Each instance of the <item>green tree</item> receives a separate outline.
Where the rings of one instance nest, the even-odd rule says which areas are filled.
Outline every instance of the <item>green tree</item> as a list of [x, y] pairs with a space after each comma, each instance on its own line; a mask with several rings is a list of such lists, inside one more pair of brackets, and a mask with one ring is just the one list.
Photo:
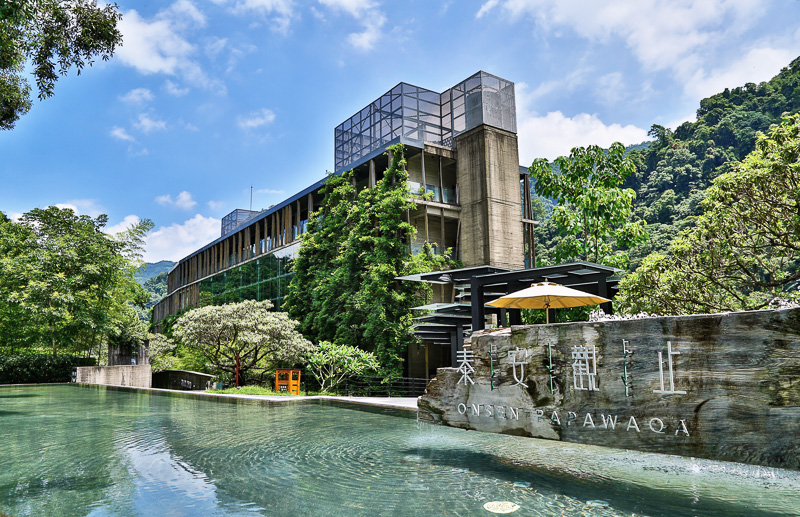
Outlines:
[[785, 117], [783, 123], [772, 127], [768, 135], [759, 134], [755, 149], [743, 162], [732, 165], [732, 170], [718, 177], [707, 191], [703, 206], [706, 212], [697, 218], [695, 226], [683, 232], [671, 243], [667, 252], [649, 255], [636, 272], [623, 279], [616, 302], [619, 309], [628, 312], [644, 311], [661, 314], [689, 314], [765, 308], [776, 298], [798, 298], [798, 291], [788, 292], [788, 288], [800, 278], [800, 114]]
[[137, 313], [142, 321], [150, 321], [151, 317], [151, 308], [157, 303], [167, 294], [167, 288], [168, 272], [164, 271], [146, 280], [141, 284], [143, 289], [148, 293], [149, 301], [140, 308], [136, 309]]
[[407, 213], [415, 207], [410, 195], [402, 145], [391, 147], [393, 161], [375, 187], [355, 191], [352, 171], [329, 177], [323, 191], [324, 199], [319, 211], [313, 214], [293, 266], [294, 274], [283, 308], [301, 322], [301, 332], [315, 342], [329, 341], [374, 352], [387, 374], [399, 374], [402, 370], [402, 357], [414, 338], [410, 334], [412, 320], [411, 307], [427, 302], [431, 288], [397, 280], [398, 276], [447, 268], [452, 264], [447, 255], [434, 255], [431, 246], [425, 246], [420, 254], [410, 257], [408, 244], [414, 240], [415, 228], [407, 222]]
[[152, 334], [148, 334], [149, 352], [149, 358], [153, 373], [166, 370], [178, 369], [180, 360], [176, 355], [176, 344], [169, 338], [162, 334]]
[[[58, 349], [93, 348], [107, 336], [119, 329], [119, 324], [131, 310], [130, 304], [141, 304], [147, 302], [147, 295], [133, 279], [133, 271], [138, 265], [136, 258], [141, 252], [144, 236], [152, 227], [152, 222], [144, 220], [117, 236], [109, 236], [102, 232], [107, 220], [105, 214], [94, 218], [76, 215], [72, 210], [50, 207], [46, 209], [35, 209], [23, 215], [18, 223], [8, 221], [0, 222], [0, 242], [4, 252], [0, 259], [0, 312], [7, 315], [0, 318], [11, 335], [23, 334], [37, 342], [47, 341], [56, 355]], [[9, 329], [15, 325], [24, 330]]]
[[322, 341], [305, 356], [308, 367], [320, 383], [320, 390], [325, 393], [336, 387], [346, 377], [352, 375], [359, 375], [369, 371], [376, 371], [381, 366], [374, 354], [352, 346], [335, 344], [327, 341]]
[[28, 112], [31, 106], [29, 84], [23, 76], [28, 62], [35, 78], [40, 101], [53, 95], [58, 75], [65, 75], [74, 65], [79, 75], [86, 64], [91, 65], [96, 56], [108, 61], [123, 38], [116, 26], [121, 17], [115, 4], [97, 5], [96, 0], [3, 0], [0, 4], [0, 129], [12, 129], [19, 118]]
[[615, 143], [607, 150], [594, 146], [573, 148], [569, 156], [556, 158], [554, 167], [544, 159], [535, 159], [529, 170], [535, 180], [536, 194], [553, 199], [559, 204], [553, 209], [553, 220], [567, 237], [558, 243], [555, 250], [556, 260], [580, 259], [625, 268], [629, 257], [625, 249], [646, 239], [645, 222], [641, 220], [629, 222], [636, 193], [630, 188], [624, 189], [619, 187], [634, 170], [634, 166], [621, 143]]
[[292, 365], [301, 360], [313, 345], [296, 330], [298, 322], [289, 318], [286, 313], [271, 311], [272, 303], [267, 300], [261, 301], [248, 300], [237, 303], [232, 303], [219, 306], [208, 306], [190, 310], [179, 318], [174, 325], [173, 334], [185, 347], [199, 351], [217, 370], [235, 375], [238, 357], [240, 375], [245, 378], [249, 372], [259, 370], [270, 370], [280, 363]]

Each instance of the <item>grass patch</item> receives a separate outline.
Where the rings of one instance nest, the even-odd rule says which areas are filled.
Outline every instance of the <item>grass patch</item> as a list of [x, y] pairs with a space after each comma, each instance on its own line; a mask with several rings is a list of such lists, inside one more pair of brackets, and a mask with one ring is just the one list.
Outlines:
[[[282, 396], [292, 396], [288, 391], [275, 391], [270, 388], [253, 385], [248, 386], [233, 387], [220, 390], [214, 389], [210, 389], [206, 390], [207, 393], [222, 394], [257, 395]], [[313, 391], [309, 391], [308, 396], [317, 395], [337, 395], [334, 393], [324, 393]], [[305, 396], [305, 392], [301, 390], [300, 394]]]

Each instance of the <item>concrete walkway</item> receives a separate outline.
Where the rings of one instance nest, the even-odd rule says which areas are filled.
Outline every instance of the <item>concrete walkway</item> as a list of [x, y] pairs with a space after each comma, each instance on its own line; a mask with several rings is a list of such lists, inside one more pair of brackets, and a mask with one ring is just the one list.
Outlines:
[[335, 396], [279, 396], [236, 394], [207, 393], [202, 391], [191, 391], [133, 387], [127, 386], [107, 386], [117, 388], [189, 395], [200, 397], [213, 397], [258, 400], [289, 403], [306, 400], [326, 400], [379, 407], [414, 411], [418, 409], [416, 397], [357, 397]]
[[[212, 397], [224, 397], [265, 400], [276, 402], [289, 402], [301, 400], [327, 400], [390, 408], [417, 410], [417, 398], [413, 397], [357, 397], [335, 396], [326, 396], [322, 395], [316, 396], [280, 396], [258, 395], [206, 393], [204, 392], [193, 392]], [[157, 390], [160, 391], [179, 391], [177, 390]]]

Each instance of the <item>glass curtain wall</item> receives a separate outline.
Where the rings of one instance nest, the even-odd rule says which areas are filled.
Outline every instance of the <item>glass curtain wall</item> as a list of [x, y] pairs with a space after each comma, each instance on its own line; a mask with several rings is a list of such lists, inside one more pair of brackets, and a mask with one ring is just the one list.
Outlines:
[[277, 257], [273, 254], [264, 256], [223, 272], [201, 281], [199, 287], [199, 306], [216, 305], [247, 300], [270, 300], [276, 308], [280, 308], [293, 274], [290, 270], [291, 256]]

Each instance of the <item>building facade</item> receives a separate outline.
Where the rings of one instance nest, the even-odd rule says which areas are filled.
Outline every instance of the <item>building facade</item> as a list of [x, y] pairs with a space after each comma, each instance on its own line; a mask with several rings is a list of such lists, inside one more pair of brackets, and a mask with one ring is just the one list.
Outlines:
[[[481, 71], [441, 93], [402, 82], [335, 128], [335, 175], [353, 169], [357, 188], [371, 188], [389, 165], [388, 146], [404, 143], [410, 187], [417, 206], [407, 217], [417, 230], [416, 237], [409, 245], [409, 253], [417, 253], [427, 241], [437, 250], [451, 248], [466, 267], [490, 266], [513, 270], [523, 268], [533, 260], [533, 227], [527, 171], [519, 165], [514, 83]], [[156, 323], [187, 308], [249, 299], [270, 300], [279, 308], [292, 275], [289, 265], [298, 250], [310, 216], [320, 205], [324, 178], [273, 207], [261, 211], [235, 210], [222, 220], [221, 237], [179, 261], [168, 275], [168, 295], [153, 308], [153, 318]], [[453, 302], [455, 293], [444, 285], [434, 291], [438, 301]]]

